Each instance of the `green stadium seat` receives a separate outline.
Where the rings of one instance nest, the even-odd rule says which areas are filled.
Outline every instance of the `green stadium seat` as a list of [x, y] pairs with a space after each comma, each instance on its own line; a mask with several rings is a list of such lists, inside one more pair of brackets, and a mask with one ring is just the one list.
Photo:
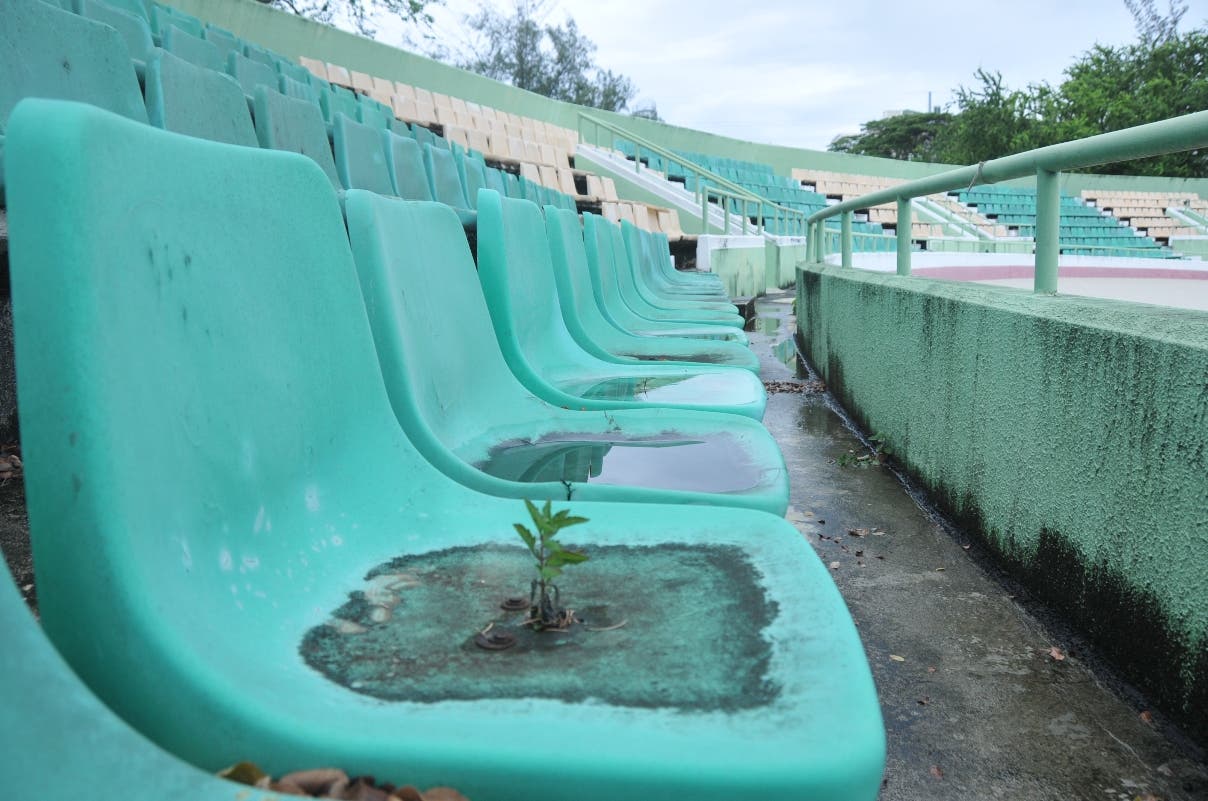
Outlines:
[[761, 419], [767, 399], [759, 377], [742, 368], [720, 366], [668, 367], [643, 364], [619, 365], [592, 356], [576, 343], [561, 317], [547, 236], [541, 210], [527, 201], [501, 198], [490, 190], [481, 190], [479, 199], [477, 240], [479, 273], [496, 334], [512, 372], [536, 395], [555, 405], [598, 410], [659, 407], [728, 412]]
[[256, 86], [263, 86], [275, 92], [279, 84], [279, 76], [267, 65], [249, 59], [236, 50], [229, 50], [227, 56], [226, 73], [232, 77], [241, 87], [246, 97], [250, 98], [254, 97]]
[[657, 321], [640, 315], [630, 307], [621, 293], [620, 282], [616, 275], [618, 271], [618, 257], [615, 251], [619, 242], [623, 258], [624, 248], [619, 226], [595, 214], [585, 213], [583, 218], [589, 270], [597, 303], [606, 318], [621, 331], [640, 336], [689, 337], [695, 339], [721, 340], [749, 344], [745, 332], [726, 325], [702, 323]]
[[168, 23], [161, 28], [160, 39], [164, 50], [197, 66], [217, 72], [226, 72], [226, 58], [217, 46], [199, 37], [192, 35], [173, 23]]
[[251, 147], [257, 147], [256, 133], [242, 89], [230, 76], [195, 65], [161, 49], [156, 49], [148, 63], [146, 73], [146, 96], [147, 112], [152, 125], [171, 131], [210, 140]]
[[[396, 559], [436, 558], [454, 549], [495, 577], [482, 602], [514, 593], [526, 571], [495, 573], [500, 557], [521, 559], [512, 525], [525, 514], [519, 502], [472, 492], [432, 467], [407, 439], [389, 403], [336, 194], [313, 162], [293, 154], [221, 145], [166, 133], [84, 105], [29, 99], [15, 111], [9, 133], [13, 303], [26, 490], [43, 629], [69, 665], [127, 724], [191, 764], [211, 771], [250, 757], [272, 774], [316, 764], [427, 786], [453, 783], [470, 798], [512, 797], [543, 801], [565, 798], [567, 781], [551, 781], [550, 750], [531, 743], [572, 743], [576, 801], [642, 797], [663, 801], [874, 797], [884, 768], [884, 733], [872, 678], [856, 629], [826, 568], [794, 527], [772, 515], [735, 508], [575, 501], [571, 509], [591, 521], [575, 528], [572, 542], [593, 552], [581, 576], [599, 575], [610, 547], [701, 556], [666, 595], [685, 603], [677, 632], [710, 625], [707, 643], [727, 642], [749, 602], [723, 607], [714, 592], [739, 580], [758, 602], [741, 620], [758, 652], [703, 686], [704, 711], [655, 699], [656, 706], [523, 691], [491, 690], [453, 679], [452, 686], [479, 696], [414, 701], [348, 675], [312, 668], [317, 651], [347, 660], [392, 656], [331, 618], [375, 586], [366, 576]], [[693, 677], [722, 653], [670, 648], [671, 671]], [[114, 781], [132, 753], [128, 740], [90, 745]], [[454, 652], [483, 625], [472, 616], [438, 623]], [[402, 637], [431, 618], [405, 616], [420, 599], [410, 594], [393, 616]], [[80, 787], [60, 749], [48, 748], [48, 768]], [[627, 565], [633, 590], [641, 593], [662, 576]], [[86, 728], [44, 716], [59, 744]], [[32, 699], [49, 679], [43, 670], [12, 690]], [[133, 777], [116, 788], [125, 797], [162, 787]], [[7, 647], [4, 660], [39, 667], [22, 648]], [[167, 786], [156, 798], [209, 798]], [[24, 727], [10, 737], [9, 752], [34, 738]], [[730, 686], [758, 687], [729, 707]], [[366, 611], [363, 634], [382, 624]]]
[[448, 150], [442, 150], [427, 143], [423, 149], [424, 166], [425, 166], [433, 199], [456, 209], [466, 210], [470, 208], [470, 204], [466, 197], [465, 188], [461, 181], [453, 154]]
[[283, 74], [278, 76], [277, 90], [283, 94], [312, 103], [319, 110], [322, 118], [319, 90], [308, 82], [298, 81]]
[[333, 125], [335, 114], [340, 113], [345, 115], [351, 120], [359, 120], [359, 105], [356, 99], [356, 95], [349, 90], [333, 85], [329, 85], [319, 89], [320, 106], [328, 125]]
[[266, 801], [277, 796], [229, 782], [190, 765], [164, 751], [131, 728], [102, 703], [61, 658], [23, 602], [6, 570], [0, 565], [0, 629], [5, 633], [5, 648], [0, 650], [0, 731], [5, 737], [6, 762], [39, 775], [37, 793], [43, 798], [68, 798], [78, 793], [81, 786], [91, 786], [96, 797], [110, 795], [98, 788], [122, 784], [113, 790], [125, 801], [161, 801], [168, 798], [187, 798], [196, 801], [226, 801], [238, 797], [246, 801]]
[[392, 109], [364, 95], [357, 97], [357, 118], [359, 122], [376, 128], [380, 130], [389, 130], [394, 119]]
[[735, 309], [732, 304], [700, 304], [688, 301], [678, 301], [651, 293], [638, 278], [637, 270], [629, 254], [623, 235], [625, 221], [619, 226], [613, 226], [610, 230], [614, 238], [613, 253], [616, 279], [624, 302], [638, 314], [651, 320], [681, 323], [703, 323], [743, 328], [746, 321], [735, 311], [726, 311], [725, 307]]
[[100, 0], [79, 0], [79, 13], [84, 17], [113, 27], [123, 38], [140, 79], [144, 78], [146, 61], [155, 47], [149, 24], [144, 16], [136, 15], [125, 9]]
[[488, 165], [485, 169], [486, 187], [498, 193], [503, 196], [507, 196], [507, 185], [505, 180], [503, 171]]
[[243, 41], [233, 33], [217, 26], [207, 23], [204, 28], [205, 39], [216, 47], [219, 51], [224, 64], [227, 63], [228, 54], [234, 52], [242, 56], [244, 55]]
[[[652, 249], [653, 243], [648, 232], [643, 231], [627, 221], [622, 221], [621, 225], [634, 273], [635, 285], [640, 288], [644, 298], [661, 308], [680, 309], [706, 309], [730, 313], [735, 308], [726, 295], [715, 287], [683, 287], [674, 285], [663, 277], [654, 266], [655, 257]], [[664, 247], [663, 254], [669, 253]], [[667, 261], [660, 257], [659, 261]]]
[[[617, 411], [607, 415], [560, 408], [537, 398], [512, 375], [491, 329], [490, 316], [476, 277], [474, 261], [456, 214], [441, 203], [409, 203], [351, 190], [344, 201], [349, 234], [391, 403], [402, 426], [424, 455], [453, 479], [486, 493], [516, 498], [674, 502], [756, 508], [782, 516], [788, 501], [786, 474], [778, 447], [759, 423], [731, 415], [658, 409]], [[717, 449], [718, 462], [751, 469], [704, 476], [690, 469], [704, 442]], [[632, 454], [642, 459], [643, 469], [632, 474], [600, 475], [601, 468]], [[581, 459], [548, 459], [551, 453], [591, 455]], [[528, 444], [515, 442], [516, 432], [523, 430]]]
[[269, 50], [249, 42], [244, 42], [243, 47], [243, 52], [246, 57], [259, 62], [276, 69], [277, 62], [281, 59]]
[[394, 191], [386, 160], [386, 153], [381, 130], [360, 123], [340, 112], [335, 112], [332, 139], [332, 148], [341, 185], [344, 189], [363, 189], [385, 195], [393, 195]]
[[593, 291], [582, 230], [577, 213], [570, 210], [547, 208], [546, 213], [558, 297], [564, 321], [579, 345], [598, 358], [619, 363], [641, 360], [678, 363], [690, 362], [738, 366], [759, 374], [759, 359], [749, 348], [736, 343], [699, 340], [636, 336], [622, 331], [607, 320], [598, 306]]
[[150, 26], [151, 14], [147, 0], [103, 0], [110, 6], [134, 15], [143, 19]]
[[385, 142], [387, 164], [394, 194], [403, 199], [429, 201], [433, 199], [431, 187], [419, 145], [414, 139], [384, 129], [380, 134]]
[[204, 25], [200, 19], [166, 5], [152, 2], [150, 20], [154, 34], [162, 38], [168, 26], [173, 25], [181, 29], [185, 32], [199, 39], [204, 38]]
[[467, 201], [471, 206], [476, 205], [479, 189], [487, 188], [486, 166], [482, 159], [464, 151], [459, 148], [454, 148], [453, 153], [460, 181], [465, 190]]
[[336, 189], [341, 189], [341, 184], [323, 119], [318, 107], [304, 100], [288, 97], [261, 84], [255, 88], [253, 101], [256, 134], [260, 147], [297, 153], [307, 156], [318, 164]]

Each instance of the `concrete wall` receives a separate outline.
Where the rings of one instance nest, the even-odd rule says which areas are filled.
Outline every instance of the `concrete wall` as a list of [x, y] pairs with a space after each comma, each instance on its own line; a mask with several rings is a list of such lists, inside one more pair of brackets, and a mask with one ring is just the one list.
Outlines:
[[867, 431], [879, 433], [897, 458], [960, 523], [979, 536], [1010, 571], [1098, 643], [1112, 661], [1202, 739], [1208, 739], [1208, 535], [1208, 313], [1064, 296], [1037, 296], [1027, 291], [871, 273], [829, 266], [803, 265], [798, 277], [798, 319], [806, 353], [836, 395]]

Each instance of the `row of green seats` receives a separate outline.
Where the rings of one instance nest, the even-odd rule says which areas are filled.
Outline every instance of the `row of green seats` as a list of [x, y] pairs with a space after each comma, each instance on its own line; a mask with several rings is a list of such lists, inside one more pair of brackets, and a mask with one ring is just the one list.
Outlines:
[[[609, 445], [615, 427], [651, 449], [659, 417], [675, 439], [699, 441], [707, 476], [763, 482], [784, 466], [745, 398], [763, 389], [749, 368], [608, 360], [579, 347], [562, 314], [555, 271], [612, 255], [619, 289], [634, 281], [645, 326], [742, 332], [715, 311], [716, 281], [669, 273], [661, 240], [559, 210], [479, 191], [476, 271], [459, 218], [450, 206], [349, 189], [342, 206], [329, 178], [308, 157], [176, 135], [78, 103], [26, 99], [12, 114], [7, 153], [14, 321], [29, 516], [43, 628], [70, 666], [124, 721], [168, 751], [209, 771], [250, 758], [274, 774], [320, 764], [426, 786], [451, 784], [470, 797], [555, 801], [571, 786], [578, 801], [630, 798], [712, 801], [750, 795], [771, 799], [874, 799], [884, 767], [884, 730], [864, 649], [829, 572], [797, 530], [763, 506], [783, 485], [706, 492], [709, 508], [679, 501], [676, 489], [642, 503], [587, 500], [583, 484], [541, 481], [550, 463], [534, 452], [532, 491], [571, 492], [570, 512], [588, 519], [567, 538], [591, 557], [563, 587], [595, 617], [588, 585], [617, 613], [633, 615], [626, 627], [581, 633], [580, 647], [486, 653], [471, 644], [487, 620], [505, 631], [520, 620], [495, 608], [529, 581], [512, 526], [525, 515], [512, 487], [481, 491], [450, 467], [502, 455], [466, 440], [493, 430], [496, 445], [541, 445], [565, 411], [597, 428], [594, 445]], [[29, 725], [38, 707], [17, 705], [10, 756], [38, 765], [52, 752], [62, 774], [95, 752]], [[182, 766], [131, 750], [159, 788]], [[553, 768], [541, 741], [573, 744], [577, 758]], [[35, 699], [54, 686], [18, 672], [24, 696]], [[584, 460], [549, 451], [563, 469], [582, 468]], [[448, 303], [470, 303], [478, 322], [463, 319]], [[199, 796], [223, 782], [192, 778]]]

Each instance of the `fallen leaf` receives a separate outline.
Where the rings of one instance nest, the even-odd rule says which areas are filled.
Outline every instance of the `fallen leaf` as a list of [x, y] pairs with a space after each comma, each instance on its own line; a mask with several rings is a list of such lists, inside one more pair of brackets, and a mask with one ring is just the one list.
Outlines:
[[829, 564], [829, 568], [832, 570], [838, 570], [840, 567], [840, 562], [834, 561]]
[[864, 537], [869, 535], [870, 531], [866, 528], [860, 528], [856, 529], [848, 529], [848, 535], [855, 537]]
[[942, 780], [944, 776], [943, 770], [937, 765], [932, 765], [929, 770], [931, 776], [938, 780]]
[[941, 567], [935, 568], [935, 572], [945, 572], [947, 568]]
[[1054, 661], [1064, 661], [1066, 658], [1066, 654], [1062, 650], [1055, 646], [1054, 646], [1049, 649], [1048, 654]]
[[874, 527], [871, 531], [871, 536], [885, 536], [886, 532], [878, 528]]
[[1151, 792], [1147, 792], [1143, 795], [1137, 796], [1134, 797], [1134, 801], [1162, 801], [1159, 797]]
[[922, 698], [918, 699], [917, 703], [922, 706], [929, 705], [930, 701], [929, 696], [925, 696]]
[[855, 556], [858, 557], [863, 557], [864, 555], [864, 551], [862, 550], [856, 550], [855, 552]]
[[961, 546], [964, 550], [968, 550], [972, 547], [971, 546], [970, 544], [965, 544]]
[[1148, 710], [1143, 710], [1139, 716], [1141, 721], [1148, 725], [1152, 725], [1153, 721], [1152, 713]]
[[936, 668], [934, 666], [930, 666], [926, 669], [928, 673], [934, 673], [936, 672]]
[[894, 654], [890, 654], [890, 659], [894, 661], [901, 662], [905, 662], [906, 658], [899, 655]]
[[456, 790], [448, 787], [434, 787], [426, 790], [422, 794], [424, 801], [468, 801], [465, 796]]

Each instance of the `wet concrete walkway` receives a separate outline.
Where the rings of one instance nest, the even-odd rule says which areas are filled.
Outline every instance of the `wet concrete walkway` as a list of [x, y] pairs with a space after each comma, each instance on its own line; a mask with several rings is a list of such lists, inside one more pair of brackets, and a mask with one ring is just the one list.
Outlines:
[[791, 505], [787, 516], [828, 565], [858, 625], [876, 681], [888, 735], [887, 769], [880, 798], [884, 801], [934, 799], [1039, 801], [1048, 799], [1110, 801], [1208, 799], [1208, 769], [1201, 753], [1153, 712], [1043, 609], [1028, 607], [1021, 591], [1002, 578], [972, 544], [917, 502], [892, 470], [867, 457], [872, 454], [825, 392], [796, 393], [780, 382], [809, 382], [803, 368], [795, 365], [791, 293], [760, 298], [751, 342], [763, 361], [763, 377], [772, 390], [764, 422], [783, 450], [791, 474]]

